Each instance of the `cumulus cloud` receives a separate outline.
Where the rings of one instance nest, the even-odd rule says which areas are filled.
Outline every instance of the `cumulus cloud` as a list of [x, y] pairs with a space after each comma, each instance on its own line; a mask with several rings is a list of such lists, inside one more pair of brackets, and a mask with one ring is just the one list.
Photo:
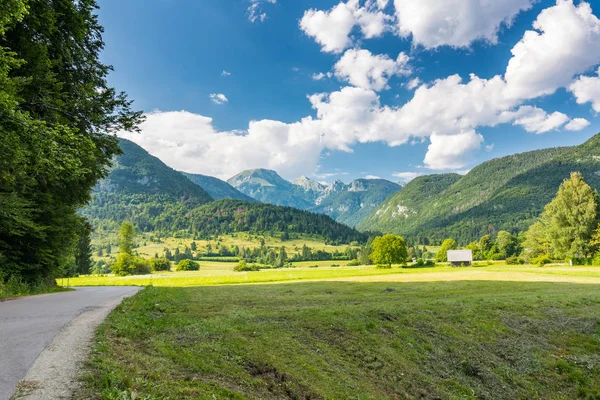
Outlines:
[[392, 18], [380, 10], [387, 5], [387, 1], [368, 1], [362, 8], [357, 0], [349, 0], [345, 2], [341, 2], [329, 10], [322, 10], [310, 9], [305, 12], [300, 22], [300, 28], [307, 35], [315, 39], [321, 46], [323, 52], [340, 53], [354, 43], [351, 34], [355, 27], [359, 26], [364, 37], [368, 39], [381, 36], [389, 28]]
[[213, 93], [209, 95], [209, 97], [213, 103], [221, 105], [222, 104], [224, 104], [228, 102], [228, 98], [223, 94], [219, 93]]
[[495, 44], [498, 39], [498, 33], [502, 25], [510, 26], [515, 16], [522, 11], [529, 9], [536, 0], [510, 0], [492, 1], [470, 0], [395, 0], [394, 2], [400, 35], [406, 37], [412, 35], [413, 43], [428, 48], [434, 48], [446, 45], [454, 47], [467, 47], [476, 40], [483, 40]]
[[522, 106], [514, 114], [515, 119], [513, 124], [522, 126], [526, 131], [538, 134], [545, 133], [559, 128], [565, 124], [570, 120], [568, 116], [563, 113], [557, 112], [550, 114], [539, 108], [530, 106]]
[[355, 86], [367, 89], [378, 91], [389, 88], [387, 83], [390, 78], [395, 75], [408, 75], [412, 72], [408, 64], [410, 59], [404, 52], [400, 52], [395, 61], [386, 55], [373, 55], [370, 51], [362, 49], [351, 49], [346, 51], [334, 67], [336, 77], [341, 80], [346, 81]]
[[588, 102], [592, 102], [592, 107], [596, 112], [600, 112], [600, 67], [597, 72], [598, 77], [581, 76], [570, 85], [569, 89], [575, 96], [578, 104], [584, 104]]
[[246, 132], [220, 132], [214, 129], [211, 118], [183, 111], [173, 112], [164, 112], [156, 111], [146, 115], [146, 121], [141, 124], [142, 134], [120, 132], [119, 136], [132, 140], [173, 168], [187, 172], [206, 174], [226, 179], [247, 168], [267, 168], [276, 170], [288, 177], [296, 177], [306, 172], [313, 172], [323, 148], [319, 136], [309, 130], [301, 123], [287, 124], [277, 121], [252, 121]]
[[424, 161], [427, 167], [433, 169], [458, 169], [463, 167], [468, 163], [464, 160], [469, 158], [469, 154], [474, 154], [481, 146], [484, 141], [483, 136], [472, 130], [455, 135], [441, 135], [435, 134], [430, 137], [431, 143], [429, 147]]
[[582, 2], [576, 7], [571, 0], [558, 0], [556, 5], [543, 10], [539, 15], [533, 25], [534, 29], [526, 32], [521, 40], [511, 51], [513, 55], [506, 69], [505, 78], [507, 82], [506, 96], [517, 99], [529, 99], [554, 93], [559, 87], [568, 87], [574, 76], [583, 73], [600, 62], [600, 21], [593, 13], [589, 3]]
[[569, 131], [579, 131], [583, 129], [584, 129], [590, 125], [589, 121], [583, 118], [573, 118], [565, 127], [565, 129]]
[[231, 73], [225, 70], [223, 70], [221, 74], [221, 75], [227, 77], [225, 76], [230, 76], [231, 74]]

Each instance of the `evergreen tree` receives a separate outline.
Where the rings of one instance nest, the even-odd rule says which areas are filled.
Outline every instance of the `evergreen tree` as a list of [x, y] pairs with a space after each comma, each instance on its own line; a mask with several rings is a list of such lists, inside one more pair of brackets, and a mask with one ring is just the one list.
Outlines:
[[119, 250], [120, 254], [133, 255], [133, 250], [135, 234], [135, 229], [132, 223], [127, 221], [122, 223], [119, 235]]
[[92, 263], [91, 256], [92, 258], [91, 239], [92, 227], [88, 222], [82, 219], [80, 225], [78, 233], [78, 238], [74, 256], [75, 258], [75, 264], [77, 273], [82, 274], [89, 274], [92, 267]]

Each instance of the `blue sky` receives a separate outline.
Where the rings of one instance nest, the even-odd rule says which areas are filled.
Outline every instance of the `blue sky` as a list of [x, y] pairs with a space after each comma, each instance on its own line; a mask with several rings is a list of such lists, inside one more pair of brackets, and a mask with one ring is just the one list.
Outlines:
[[[600, 80], [596, 72], [600, 63], [600, 2], [511, 0], [487, 7], [471, 0], [451, 0], [440, 6], [433, 0], [350, 0], [346, 1], [288, 0], [130, 0], [123, 2], [100, 0], [100, 23], [105, 27], [103, 60], [115, 67], [109, 83], [128, 93], [138, 107], [149, 113], [141, 135], [124, 134], [176, 169], [226, 178], [246, 168], [273, 168], [289, 179], [304, 175], [324, 181], [375, 176], [396, 181], [419, 174], [466, 170], [487, 159], [539, 148], [579, 144], [600, 131]], [[470, 77], [472, 73], [481, 84], [476, 86]], [[420, 85], [406, 87], [417, 78]], [[462, 81], [448, 78], [458, 74]]]

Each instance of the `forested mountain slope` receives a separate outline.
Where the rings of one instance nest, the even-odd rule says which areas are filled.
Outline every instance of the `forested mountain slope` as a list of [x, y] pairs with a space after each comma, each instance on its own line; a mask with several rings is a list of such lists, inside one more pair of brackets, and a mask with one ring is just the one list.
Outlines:
[[335, 221], [331, 217], [300, 210], [294, 208], [262, 203], [253, 203], [229, 199], [223, 199], [196, 208], [188, 214], [188, 222], [180, 225], [180, 229], [189, 229], [200, 236], [211, 234], [220, 234], [243, 231], [258, 232], [282, 232], [311, 234], [319, 236], [331, 243], [349, 243], [353, 241], [364, 243], [367, 239], [368, 235]]
[[436, 240], [452, 237], [464, 243], [503, 229], [515, 232], [527, 229], [555, 194], [560, 184], [572, 171], [581, 171], [588, 184], [600, 189], [600, 134], [580, 146], [540, 150], [504, 157], [486, 162], [473, 169], [466, 175], [436, 194], [428, 193], [424, 188], [418, 189], [419, 180], [414, 181], [384, 203], [360, 225], [360, 229], [373, 229], [402, 234], [412, 238], [423, 237]]
[[249, 201], [257, 201], [252, 198], [239, 191], [228, 183], [217, 178], [210, 176], [197, 174], [181, 173], [193, 182], [201, 187], [206, 191], [216, 200], [228, 198]]
[[370, 213], [380, 205], [392, 194], [400, 190], [401, 186], [395, 183], [381, 179], [358, 179], [347, 185], [343, 185], [340, 190], [323, 199], [320, 204], [310, 210], [315, 212], [327, 214], [337, 221], [351, 226], [355, 226], [362, 222]]
[[93, 225], [97, 227], [103, 223], [113, 226], [125, 220], [131, 220], [142, 229], [148, 229], [155, 225], [155, 221], [165, 210], [175, 209], [183, 212], [214, 200], [204, 189], [203, 189], [178, 172], [170, 168], [157, 158], [150, 155], [144, 149], [130, 141], [121, 139], [119, 144], [124, 153], [114, 158], [112, 167], [108, 176], [97, 184], [92, 193], [92, 201], [81, 210], [80, 214], [88, 218]]

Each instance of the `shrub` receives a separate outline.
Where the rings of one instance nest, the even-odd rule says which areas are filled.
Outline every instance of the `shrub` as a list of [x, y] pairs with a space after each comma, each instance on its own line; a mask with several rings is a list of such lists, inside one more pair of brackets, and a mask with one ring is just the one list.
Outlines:
[[506, 264], [509, 265], [521, 265], [525, 264], [525, 260], [519, 257], [515, 256], [511, 256], [506, 259]]
[[546, 256], [541, 256], [537, 258], [532, 260], [534, 263], [541, 267], [542, 266], [549, 264], [553, 261], [552, 260]]
[[171, 262], [165, 258], [155, 258], [150, 260], [150, 263], [152, 271], [170, 271], [171, 269]]
[[401, 267], [403, 268], [424, 268], [435, 267], [436, 265], [435, 261], [429, 260], [425, 260], [421, 258], [418, 258], [415, 263], [411, 265], [407, 265]]
[[149, 261], [146, 260], [139, 257], [123, 253], [118, 256], [116, 261], [110, 267], [114, 274], [119, 276], [140, 275], [145, 275], [151, 273], [151, 269]]
[[179, 271], [196, 271], [200, 270], [200, 266], [198, 262], [189, 259], [185, 259], [185, 260], [178, 261], [180, 262], [176, 265], [176, 270]]
[[375, 267], [378, 269], [391, 269], [391, 265], [388, 265], [380, 264]]
[[319, 266], [317, 265], [313, 265], [311, 266], [307, 267], [309, 268], [319, 268]]
[[246, 260], [241, 259], [238, 263], [234, 268], [234, 271], [242, 272], [249, 271], [258, 271], [261, 269], [255, 264], [247, 264]]
[[332, 264], [331, 267], [340, 267], [340, 265], [338, 264]]
[[349, 266], [359, 266], [362, 264], [356, 259], [352, 260], [346, 265]]

